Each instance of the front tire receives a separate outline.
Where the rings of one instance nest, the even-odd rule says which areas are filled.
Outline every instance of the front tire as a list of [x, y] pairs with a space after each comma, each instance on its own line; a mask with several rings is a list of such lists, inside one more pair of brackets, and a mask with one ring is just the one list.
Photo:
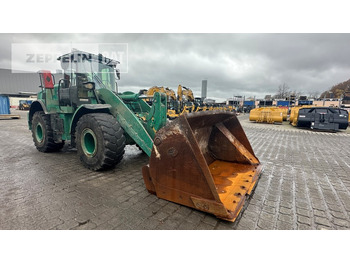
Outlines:
[[95, 171], [108, 169], [112, 168], [122, 160], [125, 146], [125, 139], [124, 132], [117, 120], [111, 115], [104, 113], [94, 113], [82, 116], [77, 123], [76, 134], [77, 153], [81, 162], [82, 162], [85, 167]]
[[34, 143], [38, 151], [43, 152], [53, 152], [58, 151], [63, 148], [64, 144], [64, 141], [60, 143], [55, 143], [54, 140], [53, 135], [53, 131], [50, 124], [50, 117], [40, 110], [33, 115], [32, 126], [32, 135]]

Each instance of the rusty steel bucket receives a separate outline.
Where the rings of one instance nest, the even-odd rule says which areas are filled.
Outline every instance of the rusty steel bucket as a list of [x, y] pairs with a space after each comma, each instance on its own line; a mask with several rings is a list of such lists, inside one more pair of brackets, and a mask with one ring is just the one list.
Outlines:
[[210, 213], [224, 220], [235, 221], [243, 207], [246, 199], [253, 191], [263, 167], [255, 155], [247, 138], [235, 114], [230, 112], [206, 111], [183, 115], [158, 131], [154, 139], [154, 144], [149, 164], [143, 167], [142, 171], [145, 184], [149, 192], [155, 194], [160, 198]]

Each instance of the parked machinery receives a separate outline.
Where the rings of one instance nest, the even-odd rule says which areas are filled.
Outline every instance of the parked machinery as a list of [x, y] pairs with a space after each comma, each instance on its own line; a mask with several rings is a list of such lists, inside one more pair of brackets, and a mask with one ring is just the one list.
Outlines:
[[277, 107], [282, 111], [283, 121], [287, 121], [289, 108], [287, 107]]
[[341, 108], [338, 109], [340, 114], [348, 115], [348, 120], [350, 126], [350, 109], [348, 108], [343, 108], [345, 107]]
[[152, 105], [153, 99], [154, 94], [158, 92], [159, 93], [163, 93], [166, 95], [167, 99], [167, 117], [170, 119], [174, 119], [180, 115], [181, 111], [180, 104], [178, 100], [177, 99], [175, 92], [171, 89], [167, 87], [166, 88], [162, 87], [154, 86], [148, 89], [143, 89], [139, 91], [140, 98], [144, 99], [149, 105]]
[[167, 111], [167, 117], [170, 119], [174, 119], [176, 116], [177, 118], [177, 113], [181, 108], [180, 104], [176, 97], [175, 91], [171, 89], [167, 87], [166, 89], [165, 87], [165, 92], [168, 98]]
[[290, 113], [289, 121], [291, 125], [296, 126], [297, 126], [298, 118], [298, 113], [300, 109], [305, 108], [310, 108], [313, 106], [311, 105], [305, 105], [303, 106], [296, 106], [291, 108]]
[[229, 105], [225, 108], [227, 108], [227, 111], [232, 112], [236, 112], [236, 108], [234, 106], [230, 105]]
[[213, 214], [221, 219], [235, 221], [260, 177], [262, 167], [251, 146], [235, 114], [230, 112], [201, 112], [183, 115], [168, 124], [166, 120], [167, 108], [166, 94], [154, 92], [152, 106], [148, 105], [139, 95], [131, 92], [116, 94], [116, 67], [118, 62], [102, 56], [79, 51], [73, 51], [58, 58], [64, 71], [64, 77], [56, 85], [51, 73], [47, 71], [40, 71], [41, 90], [38, 94], [38, 100], [33, 102], [28, 113], [28, 123], [36, 148], [42, 152], [51, 152], [60, 150], [66, 141], [70, 141], [70, 147], [77, 147], [77, 155], [84, 166], [92, 170], [111, 169], [123, 159], [125, 144], [138, 145], [150, 158], [149, 164], [143, 167], [142, 172], [146, 188], [158, 197]]
[[154, 98], [153, 97], [156, 92], [163, 93], [165, 93], [169, 102], [171, 100], [176, 100], [176, 96], [174, 91], [171, 89], [167, 87], [166, 88], [162, 87], [154, 86], [152, 87], [146, 91], [146, 96], [150, 98]]
[[305, 108], [301, 108], [293, 113], [295, 114], [293, 118], [292, 125], [298, 127], [305, 127], [318, 130], [324, 130], [337, 131], [340, 129], [347, 129], [348, 125], [348, 120], [349, 116], [347, 111], [342, 109], [329, 107], [313, 107]]
[[[144, 99], [148, 104], [152, 105], [153, 97], [156, 92], [163, 93], [167, 95], [167, 99], [168, 101], [172, 98], [170, 97], [172, 95], [170, 90], [169, 89], [169, 88], [160, 87], [156, 86], [154, 86], [148, 89], [143, 89], [139, 91], [140, 97]], [[174, 96], [176, 100], [175, 94], [174, 92]], [[170, 96], [168, 96], [169, 94]]]
[[168, 118], [172, 120], [186, 113], [190, 113], [196, 111], [195, 101], [192, 90], [189, 88], [179, 85], [177, 91], [177, 96], [175, 101], [174, 99], [174, 106], [170, 106], [168, 110]]
[[19, 100], [19, 110], [29, 110], [30, 106], [32, 102], [32, 100]]
[[194, 102], [195, 99], [194, 98], [193, 91], [191, 89], [181, 85], [179, 85], [177, 91], [178, 99], [181, 103], [181, 101], [185, 101]]
[[249, 115], [249, 119], [250, 121], [254, 121], [258, 123], [262, 123], [264, 122], [273, 124], [276, 123], [282, 123], [284, 118], [283, 113], [286, 110], [275, 107], [263, 107], [261, 108], [256, 108], [251, 110]]
[[347, 115], [348, 120], [348, 124], [346, 127], [345, 123], [343, 123], [339, 124], [339, 129], [347, 129], [348, 125], [349, 127], [350, 120], [350, 116], [349, 111], [346, 110], [341, 108], [332, 108], [337, 112], [338, 112], [340, 117], [346, 117]]

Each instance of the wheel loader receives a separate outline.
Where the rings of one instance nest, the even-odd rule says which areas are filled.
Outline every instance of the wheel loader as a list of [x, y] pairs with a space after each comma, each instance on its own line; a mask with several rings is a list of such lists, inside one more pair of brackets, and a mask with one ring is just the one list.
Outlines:
[[41, 90], [38, 94], [38, 99], [32, 103], [28, 115], [28, 122], [36, 148], [42, 152], [52, 152], [60, 150], [68, 140], [71, 147], [77, 148], [77, 155], [84, 166], [92, 170], [111, 169], [122, 160], [126, 145], [137, 144], [150, 158], [149, 163], [141, 169], [147, 190], [158, 197], [215, 215], [219, 218], [233, 222], [239, 216], [254, 188], [262, 171], [262, 167], [234, 113], [230, 112], [203, 112], [184, 114], [167, 124], [167, 114], [166, 95], [158, 92], [154, 94], [152, 106], [149, 105], [136, 94], [131, 92], [116, 93], [116, 78], [121, 79], [117, 69], [118, 62], [102, 56], [75, 50], [59, 57], [63, 71], [63, 78], [56, 82], [50, 71], [40, 70]]

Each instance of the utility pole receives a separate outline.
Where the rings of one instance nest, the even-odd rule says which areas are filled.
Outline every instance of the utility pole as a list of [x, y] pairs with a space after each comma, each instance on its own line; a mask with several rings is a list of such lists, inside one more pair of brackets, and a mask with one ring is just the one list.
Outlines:
[[323, 106], [325, 106], [325, 100], [327, 92], [325, 92], [323, 99]]
[[255, 103], [256, 105], [256, 96], [254, 96], [254, 103], [253, 108], [257, 107], [256, 106]]
[[288, 107], [290, 107], [290, 95], [289, 93], [288, 103]]

